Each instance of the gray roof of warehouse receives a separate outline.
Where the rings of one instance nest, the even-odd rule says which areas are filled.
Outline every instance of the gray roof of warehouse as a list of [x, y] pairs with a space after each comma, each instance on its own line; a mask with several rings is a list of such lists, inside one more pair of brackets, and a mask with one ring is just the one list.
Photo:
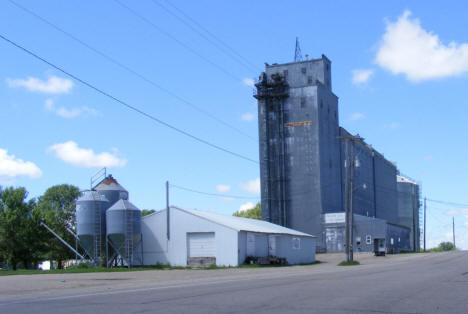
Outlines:
[[301, 236], [311, 237], [315, 237], [315, 236], [308, 234], [292, 229], [280, 226], [266, 221], [254, 219], [233, 216], [229, 216], [215, 213], [196, 210], [191, 210], [179, 208], [180, 207], [171, 206], [171, 207], [199, 217], [221, 225], [225, 226], [238, 231], [244, 231], [261, 233], [276, 234], [283, 234]]

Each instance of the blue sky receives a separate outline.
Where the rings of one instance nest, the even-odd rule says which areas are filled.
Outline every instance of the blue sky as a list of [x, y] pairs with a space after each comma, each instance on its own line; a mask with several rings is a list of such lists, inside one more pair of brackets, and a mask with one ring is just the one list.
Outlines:
[[[466, 88], [468, 81], [468, 5], [465, 1], [425, 2], [394, 1], [383, 4], [369, 1], [298, 2], [266, 1], [123, 1], [14, 1], [59, 27], [88, 45], [137, 73], [129, 72], [7, 1], [0, 3], [0, 33], [116, 97], [193, 135], [252, 159], [258, 160], [256, 105], [250, 82], [262, 70], [264, 62], [280, 63], [293, 61], [295, 37], [299, 37], [303, 55], [318, 58], [323, 52], [332, 62], [332, 90], [339, 98], [340, 124], [353, 133], [358, 133], [390, 160], [396, 162], [401, 172], [421, 182], [423, 195], [433, 199], [467, 204], [466, 185], [468, 147], [466, 143]], [[32, 198], [39, 196], [50, 186], [63, 183], [74, 184], [83, 189], [89, 188], [89, 177], [102, 166], [108, 166], [109, 171], [129, 190], [131, 201], [140, 208], [163, 208], [165, 203], [164, 181], [201, 191], [242, 196], [247, 199], [230, 199], [200, 195], [176, 189], [171, 190], [171, 204], [229, 214], [258, 200], [259, 165], [203, 145], [137, 114], [0, 40], [0, 185], [26, 186]], [[428, 247], [451, 238], [451, 218], [455, 215], [457, 243], [468, 250], [468, 206], [452, 206], [428, 202]], [[214, 34], [250, 63], [246, 66], [223, 51], [210, 34]], [[176, 94], [179, 99], [159, 89], [156, 85]], [[211, 33], [194, 31], [200, 25]], [[211, 115], [214, 119], [194, 109], [193, 105]], [[187, 15], [199, 24], [190, 24]]]

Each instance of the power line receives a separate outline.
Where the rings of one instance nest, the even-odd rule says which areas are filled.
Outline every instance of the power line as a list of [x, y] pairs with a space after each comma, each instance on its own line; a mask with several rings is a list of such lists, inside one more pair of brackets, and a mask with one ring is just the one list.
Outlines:
[[113, 0], [118, 4], [125, 9], [138, 18], [158, 31], [174, 41], [192, 53], [219, 70], [228, 76], [232, 78], [238, 82], [243, 81], [234, 74], [230, 72], [223, 67], [217, 64], [204, 56], [183, 42], [172, 35], [168, 32], [158, 26], [150, 20], [133, 9], [125, 4], [118, 0]]
[[436, 203], [443, 204], [451, 206], [468, 207], [468, 204], [457, 203], [453, 202], [437, 200], [432, 199], [428, 199], [426, 200], [432, 202]]
[[170, 184], [170, 186], [178, 189], [186, 191], [195, 193], [209, 196], [220, 197], [236, 199], [252, 199], [259, 200], [259, 197], [245, 197], [241, 196], [231, 195], [222, 194], [205, 192], [196, 190], [189, 188], [176, 185], [172, 184]]
[[[169, 5], [179, 12], [185, 17], [200, 28], [217, 41], [231, 51], [240, 58], [251, 65], [256, 69], [256, 65], [252, 63], [246, 58], [244, 57], [231, 47], [203, 26], [198, 22], [189, 16], [183, 11], [179, 8], [169, 1], [166, 1]], [[262, 71], [264, 70], [260, 69], [258, 70]]]
[[[170, 6], [178, 12], [181, 16], [177, 15], [172, 11], [165, 5], [159, 1], [155, 0], [151, 0], [154, 4], [160, 7], [174, 17], [180, 21], [200, 36], [209, 42], [234, 60], [248, 69], [255, 72], [255, 73], [263, 71], [254, 64], [240, 54], [230, 46], [223, 41], [218, 37], [204, 27], [198, 22], [191, 17], [186, 13], [168, 1], [167, 2]], [[199, 29], [203, 31], [204, 33], [200, 32]], [[198, 28], [194, 27], [195, 24]]]
[[146, 82], [180, 101], [184, 104], [207, 116], [221, 124], [254, 141], [256, 141], [256, 139], [232, 125], [190, 102], [177, 94], [164, 87], [133, 69], [85, 42], [74, 35], [68, 32], [46, 19], [36, 13], [12, 0], [7, 0], [13, 5], [36, 18], [80, 44], [95, 53], [126, 71], [136, 76]]
[[258, 161], [252, 159], [212, 143], [199, 137], [195, 136], [164, 121], [135, 107], [103, 90], [99, 88], [54, 64], [50, 62], [24, 47], [14, 42], [1, 34], [0, 33], [0, 38], [23, 51], [46, 64], [79, 82], [84, 85], [130, 109], [160, 124], [192, 139], [199, 142], [216, 149], [237, 157], [254, 163], [258, 164]]
[[427, 208], [429, 208], [435, 210], [441, 211], [445, 211], [449, 209], [447, 208], [435, 207], [431, 205], [431, 206]]
[[[431, 211], [427, 211], [427, 212], [432, 219], [435, 220], [439, 223], [439, 226], [444, 227], [444, 228], [452, 223], [447, 223], [442, 221], [434, 215]], [[431, 208], [426, 208], [429, 209]]]

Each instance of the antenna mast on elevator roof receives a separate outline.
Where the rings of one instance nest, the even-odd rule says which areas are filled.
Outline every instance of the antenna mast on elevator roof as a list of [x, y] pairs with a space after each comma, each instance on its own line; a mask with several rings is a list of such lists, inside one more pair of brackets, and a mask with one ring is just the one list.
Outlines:
[[296, 37], [295, 53], [294, 62], [298, 62], [302, 61], [302, 55], [298, 37]]

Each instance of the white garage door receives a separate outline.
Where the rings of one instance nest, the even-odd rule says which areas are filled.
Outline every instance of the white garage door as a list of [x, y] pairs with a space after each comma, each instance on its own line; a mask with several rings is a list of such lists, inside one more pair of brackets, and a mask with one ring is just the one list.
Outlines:
[[216, 257], [215, 232], [210, 232], [208, 233], [187, 233], [187, 240], [188, 258], [195, 257]]

